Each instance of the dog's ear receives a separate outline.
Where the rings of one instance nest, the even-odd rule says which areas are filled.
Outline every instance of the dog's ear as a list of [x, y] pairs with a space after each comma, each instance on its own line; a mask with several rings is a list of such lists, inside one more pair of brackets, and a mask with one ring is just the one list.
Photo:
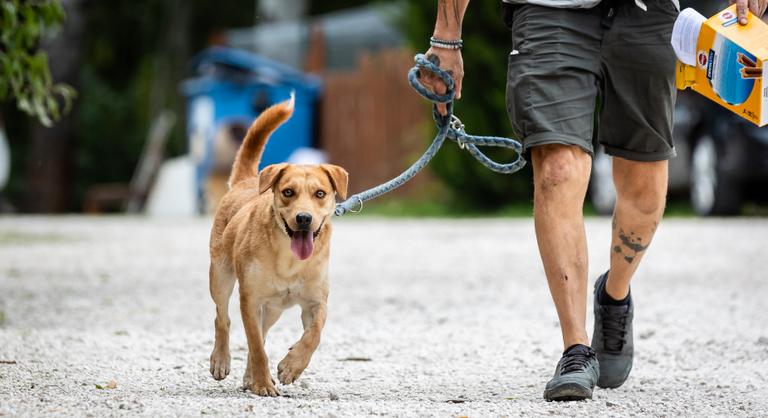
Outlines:
[[259, 192], [263, 193], [274, 186], [274, 185], [279, 179], [285, 169], [289, 165], [286, 163], [281, 163], [277, 164], [270, 165], [262, 169], [259, 175]]
[[347, 198], [348, 182], [348, 174], [346, 170], [338, 166], [330, 164], [321, 164], [320, 166], [328, 175], [334, 189], [339, 196], [341, 200], [345, 200]]

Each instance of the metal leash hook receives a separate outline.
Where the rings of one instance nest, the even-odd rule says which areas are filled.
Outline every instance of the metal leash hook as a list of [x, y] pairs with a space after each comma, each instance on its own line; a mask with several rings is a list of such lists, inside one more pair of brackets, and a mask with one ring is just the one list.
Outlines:
[[364, 202], [360, 197], [359, 195], [355, 195], [350, 198], [357, 198], [359, 202], [359, 206], [356, 210], [354, 209], [349, 209], [349, 212], [354, 213], [359, 213], [363, 210]]
[[[465, 126], [457, 116], [450, 114], [450, 120], [449, 124], [452, 129], [457, 132], [464, 134], [465, 132], [464, 130]], [[458, 137], [457, 136], [456, 140], [461, 150], [465, 149], [465, 142]]]
[[464, 133], [464, 130], [465, 126], [459, 118], [455, 115], [451, 114], [451, 118], [450, 122], [451, 128], [457, 131]]
[[[522, 147], [518, 141], [509, 138], [490, 136], [478, 136], [467, 134], [464, 125], [459, 118], [453, 115], [453, 108], [452, 104], [455, 92], [455, 85], [452, 76], [427, 59], [423, 54], [417, 54], [415, 58], [416, 65], [409, 71], [408, 76], [409, 83], [420, 95], [433, 102], [433, 118], [438, 129], [438, 133], [433, 141], [424, 153], [412, 166], [395, 178], [383, 184], [354, 195], [343, 202], [337, 204], [334, 214], [339, 217], [349, 212], [357, 213], [363, 209], [363, 202], [380, 196], [404, 184], [421, 171], [436, 154], [446, 139], [457, 142], [461, 149], [465, 149], [482, 164], [493, 171], [501, 173], [513, 173], [519, 170], [525, 165], [525, 160], [521, 157]], [[480, 151], [476, 146], [494, 146], [512, 149], [519, 155], [516, 160], [507, 164], [496, 163]], [[418, 80], [422, 70], [429, 71], [440, 77], [447, 87], [445, 94], [437, 94], [428, 89]], [[437, 103], [445, 104], [449, 114], [443, 116], [437, 112]]]

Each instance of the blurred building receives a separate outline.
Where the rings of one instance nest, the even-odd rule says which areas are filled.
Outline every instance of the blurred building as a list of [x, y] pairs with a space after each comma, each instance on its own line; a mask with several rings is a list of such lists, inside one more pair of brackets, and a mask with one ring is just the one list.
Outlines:
[[257, 8], [257, 20], [262, 20], [262, 19], [270, 21], [279, 20], [292, 20], [299, 19], [305, 16], [308, 8], [308, 0], [259, 0]]
[[[318, 16], [311, 19], [303, 19], [297, 16], [272, 22], [262, 23], [252, 28], [235, 29], [225, 32], [225, 42], [231, 47], [252, 51], [264, 56], [298, 68], [313, 70], [309, 55], [317, 41], [321, 40], [324, 48], [322, 69], [328, 71], [350, 70], [354, 69], [361, 54], [369, 54], [388, 49], [399, 49], [404, 47], [405, 41], [396, 25], [397, 20], [401, 18], [404, 8], [397, 4], [377, 4]], [[283, 7], [287, 8], [292, 1], [287, 1]]]

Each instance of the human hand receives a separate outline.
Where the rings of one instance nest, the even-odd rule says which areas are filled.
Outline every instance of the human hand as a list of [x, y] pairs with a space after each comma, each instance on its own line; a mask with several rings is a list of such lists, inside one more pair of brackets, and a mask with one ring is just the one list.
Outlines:
[[738, 20], [741, 25], [746, 25], [748, 22], [747, 14], [747, 10], [751, 11], [755, 15], [759, 18], [762, 17], [768, 7], [768, 0], [730, 0], [730, 4], [737, 3], [737, 10]]
[[[461, 99], [462, 80], [464, 75], [462, 55], [460, 49], [448, 49], [431, 47], [425, 54], [426, 58], [434, 64], [447, 72], [453, 77], [455, 84], [455, 94], [454, 99]], [[441, 78], [432, 72], [425, 69], [421, 69], [420, 74], [420, 80], [424, 86], [433, 92], [439, 94], [446, 94], [447, 87]], [[437, 111], [443, 116], [447, 115], [447, 105], [444, 103], [437, 103]]]

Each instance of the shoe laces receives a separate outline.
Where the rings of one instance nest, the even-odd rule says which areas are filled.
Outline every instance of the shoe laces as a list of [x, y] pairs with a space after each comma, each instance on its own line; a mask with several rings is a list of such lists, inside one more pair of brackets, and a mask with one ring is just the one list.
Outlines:
[[605, 351], [616, 352], [620, 352], [627, 341], [627, 333], [626, 326], [629, 313], [629, 308], [621, 307], [625, 309], [604, 309], [602, 321], [603, 331], [603, 343]]
[[594, 357], [594, 352], [585, 350], [573, 350], [565, 354], [564, 354], [561, 360], [561, 375], [585, 370], [587, 367], [591, 358]]

